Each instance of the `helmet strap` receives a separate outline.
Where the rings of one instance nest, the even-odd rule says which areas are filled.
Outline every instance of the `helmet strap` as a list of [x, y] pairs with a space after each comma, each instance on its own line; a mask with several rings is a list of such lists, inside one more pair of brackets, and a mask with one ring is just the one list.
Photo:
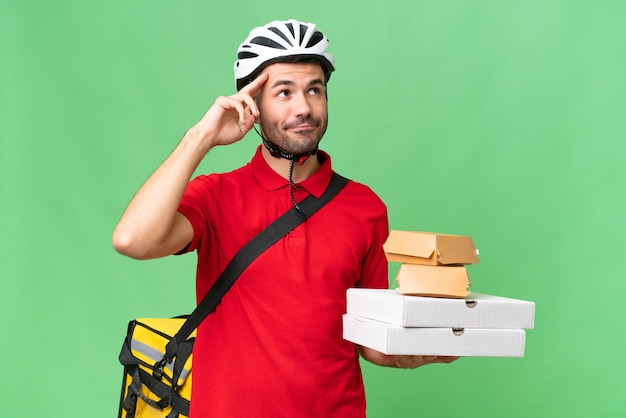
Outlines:
[[301, 215], [306, 216], [306, 215], [299, 206], [294, 195], [294, 190], [297, 190], [298, 186], [293, 182], [293, 176], [294, 166], [296, 162], [300, 165], [303, 165], [306, 160], [312, 155], [316, 154], [318, 150], [318, 146], [308, 153], [302, 154], [293, 154], [285, 151], [270, 141], [254, 126], [254, 128], [257, 133], [262, 139], [263, 144], [273, 157], [286, 159], [290, 161], [288, 185], [289, 183], [289, 192], [291, 200], [295, 208]]
[[279, 147], [275, 144], [270, 141], [254, 126], [254, 128], [257, 133], [261, 138], [263, 144], [273, 157], [279, 158], [283, 158], [293, 162], [297, 162], [299, 165], [303, 165], [306, 160], [311, 156], [316, 154], [318, 150], [318, 146], [308, 153], [298, 154], [289, 153]]

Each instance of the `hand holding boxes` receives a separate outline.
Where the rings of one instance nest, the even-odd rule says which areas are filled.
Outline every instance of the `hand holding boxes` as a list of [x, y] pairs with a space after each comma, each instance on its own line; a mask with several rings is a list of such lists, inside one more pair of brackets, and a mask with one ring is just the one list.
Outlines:
[[525, 346], [525, 329], [533, 329], [535, 306], [533, 302], [468, 292], [469, 280], [464, 265], [478, 262], [477, 253], [471, 238], [462, 236], [416, 232], [392, 231], [384, 247], [388, 260], [402, 263], [397, 277], [398, 289], [347, 289], [347, 313], [343, 316], [344, 338], [357, 344], [366, 346], [388, 354], [456, 356], [488, 356], [523, 357]]

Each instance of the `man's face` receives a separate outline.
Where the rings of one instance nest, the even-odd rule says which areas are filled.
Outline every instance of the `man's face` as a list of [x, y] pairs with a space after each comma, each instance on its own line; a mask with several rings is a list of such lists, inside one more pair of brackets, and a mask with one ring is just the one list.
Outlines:
[[270, 141], [287, 152], [293, 154], [305, 154], [313, 150], [320, 141], [326, 130], [328, 121], [327, 106], [327, 99], [324, 86], [324, 75], [321, 67], [314, 63], [301, 63], [295, 64], [278, 63], [268, 66], [265, 70], [269, 77], [260, 90], [257, 97], [260, 112], [259, 121], [263, 135]]

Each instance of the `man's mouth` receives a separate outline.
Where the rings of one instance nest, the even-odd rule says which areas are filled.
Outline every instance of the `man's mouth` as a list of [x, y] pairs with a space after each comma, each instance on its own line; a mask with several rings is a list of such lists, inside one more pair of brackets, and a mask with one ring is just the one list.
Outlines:
[[313, 126], [307, 124], [303, 125], [300, 125], [289, 129], [295, 132], [309, 132], [313, 130], [314, 128]]
[[312, 118], [306, 118], [302, 117], [304, 118], [299, 118], [292, 122], [284, 124], [283, 128], [287, 130], [292, 130], [298, 132], [306, 131], [310, 131], [319, 126], [320, 126], [320, 121], [316, 119]]

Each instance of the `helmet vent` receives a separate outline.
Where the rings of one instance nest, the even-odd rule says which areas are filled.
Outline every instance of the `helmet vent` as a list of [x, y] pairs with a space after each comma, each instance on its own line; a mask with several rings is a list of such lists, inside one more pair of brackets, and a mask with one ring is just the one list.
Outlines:
[[286, 41], [290, 46], [293, 46], [292, 42], [290, 41], [284, 33], [277, 28], [275, 27], [269, 27], [268, 30], [269, 30], [276, 34]]
[[311, 36], [311, 37], [306, 46], [308, 48], [313, 46], [317, 44], [321, 41], [323, 40], [324, 36], [321, 32], [317, 31]]
[[292, 23], [286, 23], [285, 25], [289, 30], [291, 34], [291, 35], [295, 37], [294, 29]]
[[299, 44], [302, 45], [304, 38], [304, 37], [306, 33], [308, 28], [306, 25], [300, 24], [300, 37]]
[[238, 59], [245, 59], [254, 58], [258, 57], [258, 54], [254, 53], [255, 52], [242, 51], [237, 54]]
[[266, 37], [256, 37], [249, 41], [251, 43], [271, 48], [276, 49], [286, 50], [286, 48], [275, 41], [270, 39]]

